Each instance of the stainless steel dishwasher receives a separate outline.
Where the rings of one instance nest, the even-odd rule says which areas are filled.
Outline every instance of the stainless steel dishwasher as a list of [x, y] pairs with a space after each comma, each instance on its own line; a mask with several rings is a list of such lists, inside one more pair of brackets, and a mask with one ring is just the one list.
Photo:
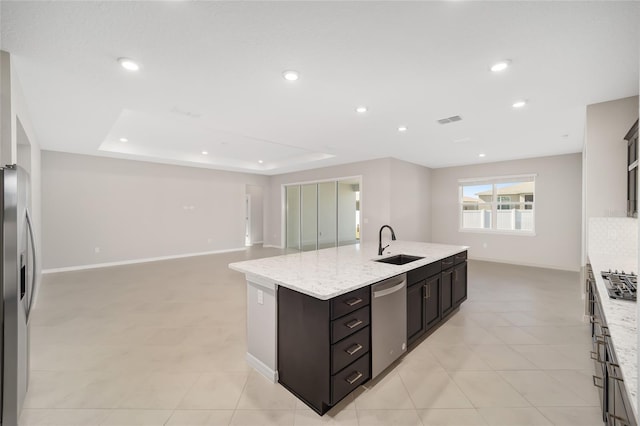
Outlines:
[[371, 286], [371, 326], [372, 340], [371, 344], [372, 368], [372, 379], [378, 375], [406, 351], [407, 322], [406, 311], [406, 273], [398, 276], [382, 281]]

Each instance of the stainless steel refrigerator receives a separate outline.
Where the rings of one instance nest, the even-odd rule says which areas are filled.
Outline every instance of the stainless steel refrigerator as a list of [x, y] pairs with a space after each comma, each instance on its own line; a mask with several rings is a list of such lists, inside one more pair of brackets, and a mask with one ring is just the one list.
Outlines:
[[6, 426], [16, 426], [23, 405], [29, 379], [29, 323], [31, 314], [37, 295], [36, 248], [31, 218], [29, 211], [30, 187], [29, 175], [25, 170], [15, 165], [0, 168], [0, 186], [3, 190], [0, 208], [2, 213], [0, 233], [1, 271], [1, 279], [2, 303], [0, 307], [2, 322], [2, 336], [0, 340], [1, 368], [1, 425]]

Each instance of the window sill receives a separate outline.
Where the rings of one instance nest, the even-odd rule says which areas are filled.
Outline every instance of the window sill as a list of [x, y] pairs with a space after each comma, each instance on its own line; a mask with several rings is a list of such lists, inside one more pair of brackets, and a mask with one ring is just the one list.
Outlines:
[[535, 231], [511, 231], [505, 230], [483, 229], [469, 229], [459, 228], [459, 233], [475, 233], [482, 234], [499, 235], [522, 236], [531, 237], [536, 236]]

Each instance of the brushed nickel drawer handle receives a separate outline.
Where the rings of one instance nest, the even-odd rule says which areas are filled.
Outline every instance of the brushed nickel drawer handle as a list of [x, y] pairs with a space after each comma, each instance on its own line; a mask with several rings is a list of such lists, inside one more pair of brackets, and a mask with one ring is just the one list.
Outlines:
[[356, 319], [354, 319], [347, 323], [345, 323], [345, 326], [351, 329], [352, 329], [362, 324], [363, 323], [362, 320]]
[[349, 354], [349, 355], [353, 355], [362, 349], [363, 349], [363, 346], [357, 343], [346, 349], [345, 348], [345, 352]]
[[353, 384], [362, 377], [363, 377], [363, 374], [361, 372], [357, 371], [356, 370], [353, 374], [345, 379], [349, 384]]
[[454, 262], [453, 261], [451, 262], [444, 262], [443, 260], [442, 265], [444, 265], [448, 266], [453, 265]]
[[594, 375], [592, 376], [593, 380], [593, 383], [595, 387], [602, 389], [604, 389], [604, 387], [601, 383], [601, 385], [599, 385], [595, 382], [598, 380], [603, 380], [602, 378]]
[[350, 306], [354, 306], [364, 301], [360, 298], [351, 298], [353, 299], [346, 300], [344, 303]]

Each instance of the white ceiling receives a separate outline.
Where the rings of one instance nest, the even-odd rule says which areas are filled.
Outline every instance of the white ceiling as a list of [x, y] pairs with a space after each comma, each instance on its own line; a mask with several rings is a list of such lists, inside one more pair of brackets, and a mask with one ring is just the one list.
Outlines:
[[[640, 2], [171, 2], [1, 2], [1, 48], [11, 53], [36, 134], [43, 149], [271, 174], [389, 156], [431, 167], [439, 167], [577, 152], [582, 150], [586, 105], [638, 94]], [[118, 66], [117, 57], [129, 57], [141, 62], [142, 69], [133, 75]], [[509, 58], [513, 65], [500, 75], [489, 71], [492, 63]], [[296, 69], [302, 77], [294, 83], [282, 79], [282, 71]], [[435, 120], [460, 114], [461, 121], [441, 126]], [[528, 105], [517, 111], [510, 106], [517, 99], [528, 99]], [[366, 105], [370, 111], [363, 115], [354, 112], [357, 105]], [[409, 127], [406, 133], [397, 132], [399, 124]]]

